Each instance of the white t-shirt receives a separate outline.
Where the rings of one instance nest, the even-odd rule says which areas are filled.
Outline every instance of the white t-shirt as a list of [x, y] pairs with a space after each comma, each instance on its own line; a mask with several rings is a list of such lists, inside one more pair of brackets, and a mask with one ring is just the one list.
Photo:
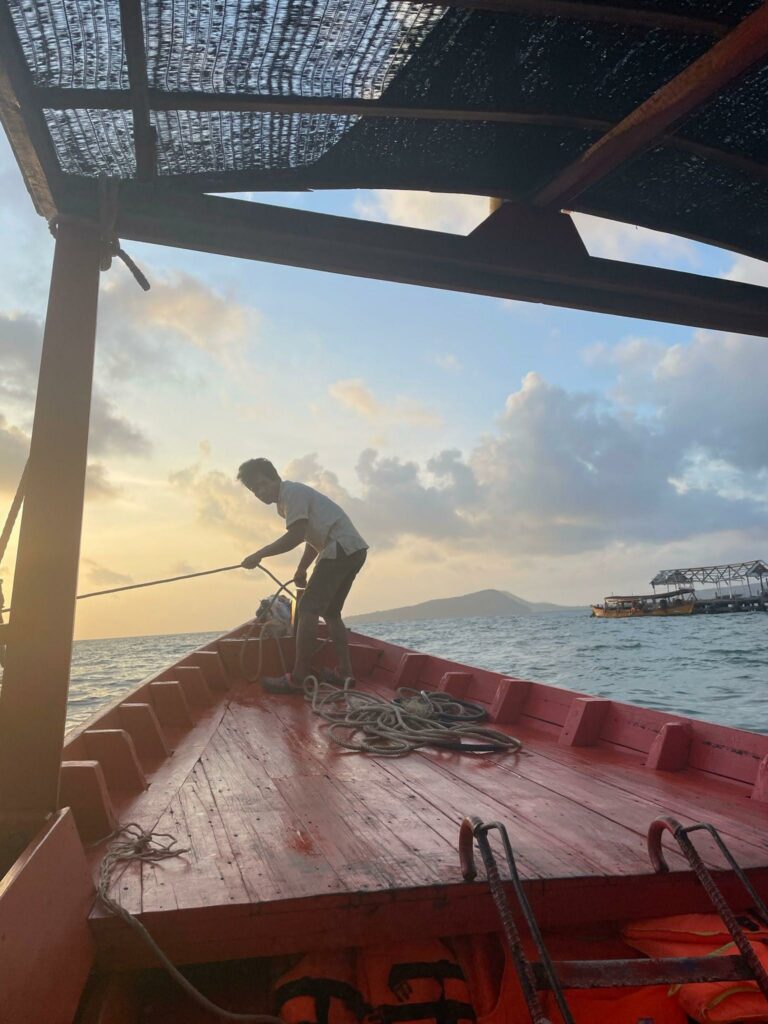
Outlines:
[[301, 483], [284, 480], [281, 484], [277, 502], [277, 512], [286, 522], [286, 528], [290, 528], [295, 522], [307, 519], [306, 542], [317, 550], [319, 559], [337, 557], [337, 546], [346, 554], [351, 554], [369, 547], [355, 528], [347, 514], [333, 501], [310, 486]]

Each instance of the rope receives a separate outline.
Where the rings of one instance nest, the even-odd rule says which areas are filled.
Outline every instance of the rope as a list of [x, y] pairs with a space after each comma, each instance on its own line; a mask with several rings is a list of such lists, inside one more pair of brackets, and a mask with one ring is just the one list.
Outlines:
[[238, 564], [197, 572], [182, 575], [173, 577], [154, 580], [93, 592], [77, 595], [76, 599], [80, 600], [97, 596], [102, 596], [132, 590], [209, 575], [233, 570], [241, 567], [240, 562]]
[[[283, 624], [273, 621], [268, 621], [264, 623], [254, 620], [244, 638], [240, 651], [240, 669], [242, 677], [249, 683], [254, 683], [261, 677], [263, 657], [263, 640], [270, 638], [278, 640], [277, 647], [283, 672], [287, 676], [288, 672], [280, 641], [281, 637], [285, 635], [283, 631]], [[295, 603], [297, 599], [295, 594], [288, 590], [293, 579], [283, 583], [259, 562], [258, 567], [279, 585], [279, 589], [272, 597], [270, 603], [270, 612], [283, 590]], [[248, 641], [252, 639], [259, 629], [258, 661], [255, 673], [246, 668], [246, 655], [248, 647]]]
[[283, 1024], [281, 1018], [263, 1014], [237, 1013], [225, 1010], [212, 1002], [196, 988], [177, 968], [158, 945], [146, 928], [129, 912], [109, 896], [114, 873], [123, 864], [123, 871], [132, 862], [155, 863], [187, 853], [187, 849], [176, 846], [176, 839], [169, 834], [146, 831], [136, 823], [128, 823], [113, 834], [113, 841], [109, 847], [100, 867], [97, 889], [98, 897], [107, 910], [124, 921], [145, 942], [168, 973], [190, 997], [208, 1012], [217, 1016], [222, 1020], [246, 1022], [253, 1024]]
[[[99, 178], [98, 186], [99, 196], [99, 223], [102, 247], [100, 262], [100, 270], [105, 271], [110, 270], [113, 258], [120, 258], [143, 291], [150, 291], [150, 284], [145, 275], [121, 246], [115, 228], [118, 212], [119, 190], [119, 182], [102, 174]], [[92, 226], [93, 222], [86, 219], [68, 215], [58, 215], [49, 220], [49, 229], [54, 238], [57, 237], [59, 225], [65, 222], [87, 223]]]
[[348, 679], [341, 688], [320, 681], [311, 675], [304, 683], [305, 697], [315, 713], [331, 724], [327, 734], [332, 742], [347, 749], [379, 756], [398, 757], [427, 746], [472, 753], [517, 752], [523, 747], [521, 741], [498, 730], [474, 724], [485, 716], [485, 711], [477, 705], [452, 698], [449, 694], [399, 688], [395, 699], [389, 700], [377, 695], [352, 689], [353, 681]]
[[25, 480], [27, 469], [27, 465], [25, 465], [5, 522], [0, 538], [0, 562], [3, 559], [13, 528], [24, 498]]

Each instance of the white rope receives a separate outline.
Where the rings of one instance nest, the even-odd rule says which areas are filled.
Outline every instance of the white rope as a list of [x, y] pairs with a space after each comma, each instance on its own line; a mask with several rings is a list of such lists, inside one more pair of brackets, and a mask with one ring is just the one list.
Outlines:
[[515, 753], [523, 747], [521, 741], [501, 731], [473, 724], [486, 714], [479, 706], [452, 698], [449, 694], [400, 688], [395, 699], [389, 700], [374, 694], [353, 689], [354, 681], [347, 679], [341, 688], [320, 681], [314, 676], [309, 676], [304, 683], [305, 698], [311, 705], [313, 711], [330, 723], [328, 734], [331, 741], [346, 749], [382, 756], [397, 757], [428, 746], [478, 753], [506, 752]]
[[128, 823], [113, 834], [113, 840], [101, 864], [97, 892], [102, 903], [110, 912], [119, 917], [146, 943], [166, 970], [186, 993], [208, 1012], [223, 1020], [245, 1022], [249, 1024], [283, 1024], [281, 1018], [263, 1014], [245, 1014], [228, 1011], [216, 1005], [194, 987], [165, 954], [145, 927], [130, 913], [109, 895], [115, 871], [122, 865], [124, 871], [132, 862], [157, 863], [170, 858], [179, 856], [189, 851], [176, 845], [177, 841], [172, 835], [144, 830], [138, 823]]

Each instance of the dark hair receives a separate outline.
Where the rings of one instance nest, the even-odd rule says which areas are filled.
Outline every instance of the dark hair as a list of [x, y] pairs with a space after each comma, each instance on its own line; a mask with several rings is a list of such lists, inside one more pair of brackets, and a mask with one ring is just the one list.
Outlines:
[[257, 458], [248, 460], [239, 466], [237, 475], [237, 479], [246, 486], [253, 482], [257, 477], [262, 477], [269, 480], [280, 481], [280, 476], [272, 463], [268, 460], [264, 458]]

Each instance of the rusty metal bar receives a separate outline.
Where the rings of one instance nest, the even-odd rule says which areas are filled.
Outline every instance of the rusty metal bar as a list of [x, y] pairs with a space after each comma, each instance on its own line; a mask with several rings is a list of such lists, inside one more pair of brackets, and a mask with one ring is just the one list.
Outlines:
[[648, 851], [654, 870], [658, 873], [665, 873], [669, 870], [664, 857], [662, 847], [663, 832], [670, 831], [723, 922], [749, 968], [763, 995], [768, 999], [768, 975], [717, 884], [688, 836], [693, 831], [706, 830], [716, 841], [719, 848], [753, 900], [759, 912], [768, 921], [765, 905], [749, 881], [715, 828], [705, 822], [686, 827], [672, 817], [659, 817], [650, 824], [648, 835]]
[[542, 208], [564, 206], [652, 144], [676, 124], [718, 93], [721, 89], [751, 67], [768, 53], [768, 0], [764, 0], [763, 4], [702, 56], [655, 93], [533, 196], [533, 203]]
[[[685, 984], [753, 979], [751, 971], [742, 956], [703, 956], [701, 957], [653, 959], [632, 959], [597, 961], [554, 961], [553, 968], [563, 989], [582, 989]], [[540, 963], [532, 963], [532, 968], [538, 990], [550, 989], [547, 973]]]
[[514, 855], [505, 826], [498, 822], [484, 823], [478, 817], [470, 816], [462, 822], [459, 835], [459, 857], [463, 876], [468, 882], [475, 878], [473, 839], [479, 847], [485, 868], [488, 882], [531, 1019], [534, 1024], [551, 1024], [543, 1011], [538, 995], [539, 986], [534, 975], [533, 966], [526, 956], [519, 933], [512, 914], [487, 833], [493, 829], [499, 832], [504, 846], [510, 878], [516, 899], [541, 960], [540, 968], [546, 973], [547, 985], [552, 991], [565, 1024], [574, 1024], [550, 957], [518, 873]]
[[58, 227], [42, 353], [13, 591], [13, 621], [9, 628], [5, 670], [0, 701], [0, 817], [5, 819], [46, 814], [55, 810], [66, 713], [72, 643], [90, 410], [101, 244], [99, 225], [65, 220]]

